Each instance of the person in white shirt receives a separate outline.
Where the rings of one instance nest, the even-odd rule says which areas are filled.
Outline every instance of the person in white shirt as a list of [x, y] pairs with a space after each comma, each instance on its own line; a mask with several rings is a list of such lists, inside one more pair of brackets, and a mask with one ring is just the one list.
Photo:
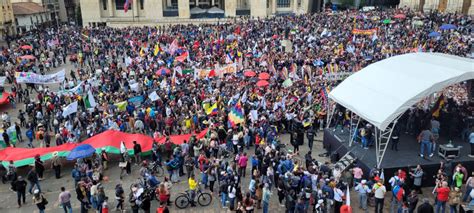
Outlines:
[[337, 187], [336, 187], [332, 190], [334, 190], [335, 211], [336, 213], [341, 211], [340, 210], [340, 209], [343, 204], [343, 200], [344, 192], [340, 189]]
[[235, 185], [234, 184], [230, 184], [228, 187], [229, 206], [230, 210], [234, 210], [235, 201], [236, 195], [236, 190], [237, 190]]
[[383, 211], [384, 199], [386, 191], [386, 189], [381, 180], [379, 180], [373, 187], [372, 191], [374, 192], [375, 202], [375, 213], [382, 213]]

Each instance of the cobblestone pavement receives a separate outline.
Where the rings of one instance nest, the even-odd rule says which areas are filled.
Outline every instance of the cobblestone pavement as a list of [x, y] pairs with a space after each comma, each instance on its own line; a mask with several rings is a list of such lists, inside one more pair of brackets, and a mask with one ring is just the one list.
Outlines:
[[[63, 166], [62, 177], [56, 180], [53, 173], [48, 164], [46, 165], [45, 180], [41, 181], [40, 185], [49, 203], [45, 212], [58, 213], [63, 211], [58, 205], [58, 196], [60, 191], [60, 187], [63, 186], [71, 192], [73, 212], [80, 212], [80, 204], [77, 200], [71, 173], [73, 163], [63, 160]], [[132, 167], [132, 175], [126, 177], [122, 180], [119, 179], [120, 171], [118, 167], [118, 161], [110, 162], [109, 170], [105, 171], [104, 175], [109, 177], [109, 181], [104, 184], [109, 201], [110, 209], [113, 209], [116, 202], [114, 199], [115, 195], [114, 188], [117, 183], [122, 183], [125, 193], [128, 197], [129, 187], [138, 177], [138, 166]], [[19, 213], [27, 213], [38, 212], [37, 207], [32, 204], [32, 196], [28, 194], [26, 197], [27, 203], [20, 208], [18, 208], [16, 200], [16, 193], [9, 189], [9, 184], [0, 184], [0, 213], [6, 213], [10, 212]], [[207, 207], [196, 207], [180, 210], [173, 206], [170, 209], [171, 212], [204, 212], [208, 213], [213, 212], [230, 212], [230, 210], [221, 208], [218, 195], [215, 192], [211, 205]], [[312, 152], [313, 157], [319, 161], [327, 161], [327, 158], [318, 157], [318, 155], [324, 152], [322, 145], [322, 131], [316, 138]], [[172, 186], [172, 200], [173, 202], [177, 194], [183, 192], [188, 188], [187, 180], [181, 176], [181, 182]], [[270, 212], [284, 212], [286, 207], [279, 205], [275, 189], [271, 199], [270, 208]], [[13, 122], [17, 119], [18, 109], [24, 109], [23, 104], [18, 104], [15, 110], [10, 106], [0, 106], [0, 111], [8, 111]], [[50, 74], [64, 68], [68, 76], [73, 67], [69, 63], [58, 68], [52, 70]], [[354, 192], [351, 195], [354, 212], [362, 212], [357, 207], [358, 199]], [[248, 191], [248, 186], [250, 178], [247, 176], [242, 183], [242, 189]], [[308, 148], [305, 142], [305, 146], [300, 147], [301, 151], [301, 157], [308, 152]], [[388, 208], [391, 196], [389, 195], [385, 202], [386, 212], [389, 212]], [[25, 176], [27, 171], [26, 168], [19, 168], [20, 175]], [[51, 91], [58, 91], [58, 85], [49, 85]], [[289, 135], [282, 135], [281, 140], [286, 143], [289, 139]], [[152, 203], [152, 210], [157, 208], [158, 204], [155, 199]], [[20, 147], [26, 147], [26, 142], [17, 144]], [[124, 202], [126, 203], [127, 212], [131, 212], [128, 202]], [[249, 156], [254, 154], [253, 148], [248, 151]], [[6, 89], [10, 92], [10, 85], [6, 84]], [[37, 97], [34, 92], [30, 97]], [[432, 195], [427, 188], [427, 194]], [[255, 212], [262, 212], [260, 209]], [[200, 177], [197, 173], [195, 177]], [[218, 186], [215, 187], [217, 192]], [[251, 173], [247, 170], [247, 174]]]

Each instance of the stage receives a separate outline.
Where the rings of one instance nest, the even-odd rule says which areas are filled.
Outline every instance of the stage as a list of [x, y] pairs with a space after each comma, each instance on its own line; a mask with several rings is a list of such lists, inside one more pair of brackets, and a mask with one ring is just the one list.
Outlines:
[[[438, 155], [438, 144], [437, 146], [433, 158], [426, 157], [422, 159], [419, 155], [420, 149], [420, 144], [416, 141], [416, 137], [412, 135], [401, 134], [399, 143], [398, 144], [398, 151], [391, 150], [391, 141], [389, 144], [380, 167], [384, 169], [384, 174], [387, 179], [393, 176], [394, 172], [400, 169], [408, 170], [408, 168], [413, 168], [420, 164], [425, 172], [425, 176], [423, 180], [423, 185], [428, 186], [434, 185], [434, 181], [433, 177], [439, 168], [440, 162], [445, 160]], [[349, 150], [353, 157], [357, 158], [357, 162], [364, 171], [364, 175], [368, 175], [370, 168], [373, 168], [376, 164], [376, 159], [375, 146], [370, 147], [368, 150], [362, 148], [360, 143], [353, 143], [351, 148], [349, 145], [349, 130], [345, 129], [343, 133], [341, 130], [334, 131], [331, 127], [331, 129], [325, 129], [323, 143], [329, 154], [338, 153], [339, 157], [344, 156]], [[462, 146], [460, 154], [458, 158], [452, 160], [454, 164], [461, 163], [468, 169], [469, 174], [473, 171], [474, 165], [474, 158], [467, 157], [470, 150], [468, 142], [461, 142], [459, 138], [453, 141], [454, 146]], [[439, 144], [445, 144], [449, 142], [446, 138], [441, 137]]]

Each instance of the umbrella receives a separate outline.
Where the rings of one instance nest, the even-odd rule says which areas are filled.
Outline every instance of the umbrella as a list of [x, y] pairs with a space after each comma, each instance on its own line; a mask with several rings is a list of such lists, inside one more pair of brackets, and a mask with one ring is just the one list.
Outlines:
[[448, 30], [455, 29], [458, 28], [454, 25], [450, 24], [444, 24], [439, 28], [442, 30]]
[[32, 55], [26, 55], [19, 57], [22, 59], [32, 60], [36, 59], [36, 57]]
[[249, 70], [244, 72], [244, 76], [249, 77], [253, 77], [257, 74], [253, 71]]
[[293, 85], [293, 83], [291, 79], [289, 78], [285, 80], [282, 84], [283, 87], [286, 88], [287, 88]]
[[418, 21], [414, 21], [413, 24], [417, 26], [420, 26], [424, 24], [423, 21], [417, 20]]
[[91, 156], [96, 151], [95, 148], [88, 144], [82, 144], [76, 147], [72, 150], [71, 151], [67, 157], [67, 160], [73, 160], [81, 158], [85, 158]]
[[382, 21], [384, 24], [388, 24], [392, 22], [391, 21], [390, 19], [386, 19]]
[[376, 16], [372, 16], [374, 17], [371, 17], [371, 20], [375, 21], [380, 20], [380, 17]]
[[31, 50], [33, 47], [29, 45], [24, 45], [19, 48], [26, 50], [27, 49]]
[[404, 14], [398, 14], [394, 16], [394, 18], [401, 19], [405, 19], [406, 17], [406, 15]]
[[438, 37], [442, 34], [441, 33], [433, 31], [434, 32], [429, 33], [428, 36], [431, 37]]
[[172, 72], [168, 69], [166, 68], [163, 68], [159, 69], [156, 73], [156, 75], [164, 75], [169, 74]]
[[271, 77], [270, 76], [268, 73], [264, 72], [262, 74], [261, 72], [258, 76], [259, 79], [262, 80], [267, 80]]
[[229, 40], [234, 40], [237, 38], [233, 35], [231, 34], [227, 36], [226, 39]]
[[262, 80], [258, 81], [256, 85], [259, 87], [264, 87], [269, 85], [269, 82], [265, 80]]

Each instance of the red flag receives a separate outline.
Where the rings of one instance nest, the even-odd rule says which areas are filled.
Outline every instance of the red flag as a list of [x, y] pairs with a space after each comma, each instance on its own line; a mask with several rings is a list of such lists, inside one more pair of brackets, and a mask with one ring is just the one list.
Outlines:
[[124, 4], [124, 11], [126, 14], [128, 10], [130, 5], [131, 5], [131, 4], [133, 0], [126, 0]]
[[241, 27], [239, 26], [237, 27], [236, 28], [234, 32], [236, 34], [240, 35], [241, 31]]
[[214, 69], [213, 69], [209, 72], [208, 77], [212, 77], [216, 76], [216, 73]]
[[176, 57], [175, 60], [179, 61], [180, 62], [184, 62], [187, 58], [189, 53], [188, 52], [187, 50], [186, 52], [181, 55]]

